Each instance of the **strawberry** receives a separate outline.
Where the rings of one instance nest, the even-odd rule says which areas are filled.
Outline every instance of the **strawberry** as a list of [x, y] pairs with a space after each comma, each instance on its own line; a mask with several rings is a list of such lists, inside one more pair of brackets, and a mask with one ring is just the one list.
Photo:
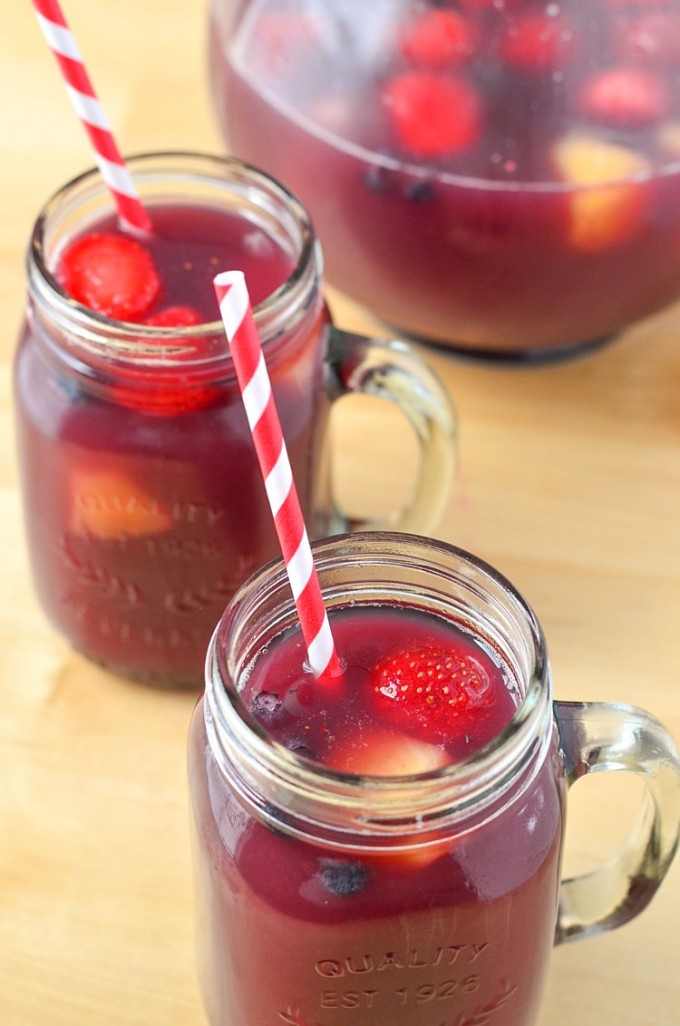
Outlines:
[[474, 87], [463, 79], [435, 72], [416, 70], [391, 78], [383, 88], [381, 98], [399, 146], [415, 158], [430, 158], [458, 152], [472, 146], [480, 136], [482, 103], [478, 93]]
[[402, 31], [399, 44], [402, 53], [406, 59], [415, 64], [436, 68], [469, 58], [475, 53], [477, 45], [477, 36], [476, 27], [472, 21], [456, 11], [444, 10], [430, 10], [411, 20]]
[[592, 120], [613, 128], [640, 128], [656, 124], [664, 118], [668, 111], [670, 100], [667, 88], [663, 80], [653, 72], [631, 67], [616, 67], [597, 73], [585, 81], [580, 97], [580, 107], [585, 115]]
[[527, 13], [519, 16], [509, 22], [502, 33], [499, 45], [500, 56], [507, 64], [516, 69], [533, 72], [549, 71], [564, 65], [571, 59], [575, 46], [575, 32], [570, 22], [563, 16], [549, 16], [539, 13]]
[[669, 0], [603, 0], [605, 6], [617, 12], [623, 10], [627, 12], [632, 8], [636, 9], [647, 10], [663, 9], [668, 8]]
[[310, 49], [318, 45], [318, 29], [312, 16], [299, 12], [273, 10], [257, 19], [253, 37], [252, 57], [258, 69], [264, 71], [269, 77], [273, 74], [285, 74], [292, 70]]
[[176, 328], [195, 326], [203, 323], [204, 319], [195, 308], [185, 305], [177, 305], [166, 307], [156, 313], [145, 318], [143, 322], [145, 325], [161, 327], [178, 327]]
[[428, 737], [450, 737], [462, 729], [465, 733], [465, 720], [470, 721], [485, 711], [493, 700], [493, 689], [489, 670], [468, 651], [445, 649], [432, 645], [419, 645], [384, 658], [375, 668], [373, 674], [374, 691], [384, 710], [390, 708], [393, 718], [405, 727], [423, 730]]
[[498, 0], [458, 0], [459, 6], [464, 10], [474, 12], [485, 12], [490, 11], [494, 13], [504, 13], [523, 6], [532, 1], [530, 0], [501, 0], [500, 4]]
[[82, 304], [115, 320], [129, 321], [137, 319], [145, 314], [160, 293], [161, 283], [151, 256], [140, 243], [128, 237], [105, 233], [95, 232], [78, 239], [63, 252], [57, 272], [59, 282], [68, 294]]
[[680, 60], [680, 13], [668, 11], [651, 11], [621, 25], [617, 24], [616, 37], [617, 51], [624, 60], [631, 59], [641, 61], [652, 66], [659, 63], [672, 64]]

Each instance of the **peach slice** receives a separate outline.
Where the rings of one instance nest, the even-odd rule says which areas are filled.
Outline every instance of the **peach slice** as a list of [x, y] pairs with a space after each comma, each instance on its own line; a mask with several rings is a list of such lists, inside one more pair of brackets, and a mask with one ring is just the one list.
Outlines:
[[576, 188], [570, 198], [569, 240], [575, 248], [587, 252], [600, 252], [630, 239], [642, 222], [646, 204], [646, 192], [641, 181], [630, 181], [634, 176], [644, 176], [650, 169], [649, 162], [638, 153], [628, 148], [587, 135], [572, 134], [558, 142], [553, 152], [554, 163], [561, 179]]
[[676, 159], [680, 158], [680, 122], [675, 121], [667, 123], [660, 128], [658, 134], [658, 141], [661, 148], [667, 153], [669, 157]]
[[74, 532], [106, 540], [157, 534], [167, 530], [172, 524], [171, 516], [161, 503], [119, 469], [79, 469], [72, 474], [72, 500], [71, 527]]
[[385, 731], [373, 731], [366, 739], [365, 744], [357, 745], [355, 740], [351, 745], [334, 747], [326, 760], [330, 766], [354, 774], [377, 776], [404, 776], [428, 772], [446, 764], [450, 760], [442, 748], [424, 741], [401, 734], [395, 734]]
[[[329, 766], [354, 774], [374, 776], [396, 777], [423, 773], [439, 768], [451, 760], [440, 747], [409, 736], [381, 731], [376, 731], [367, 736], [365, 744], [360, 745], [352, 744], [336, 746], [325, 759]], [[394, 852], [384, 851], [375, 855], [376, 859], [402, 870], [423, 868], [438, 859], [449, 850], [450, 844], [447, 840], [421, 847], [406, 848]]]

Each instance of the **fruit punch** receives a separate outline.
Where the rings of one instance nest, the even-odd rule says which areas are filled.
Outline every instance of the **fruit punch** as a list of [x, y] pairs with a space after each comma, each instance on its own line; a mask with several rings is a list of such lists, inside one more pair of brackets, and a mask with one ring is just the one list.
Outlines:
[[279, 296], [274, 333], [266, 342], [270, 371], [298, 487], [312, 532], [326, 532], [322, 449], [328, 402], [322, 375], [328, 315], [312, 274], [312, 296], [297, 310], [298, 296], [285, 292], [299, 258], [298, 240], [288, 236], [252, 197], [263, 182], [249, 172], [233, 184], [219, 161], [148, 158], [152, 180], [166, 179], [144, 199], [154, 227], [150, 237], [129, 234], [115, 223], [95, 173], [70, 185], [38, 223], [29, 258], [31, 295], [15, 364], [17, 430], [26, 526], [37, 595], [53, 625], [80, 651], [111, 668], [148, 681], [200, 684], [207, 643], [229, 597], [250, 572], [280, 551], [211, 282], [218, 270], [243, 269], [255, 306]]
[[[309, 673], [299, 629], [293, 624], [261, 632], [264, 618], [283, 624], [269, 586], [256, 607], [243, 589], [211, 647], [205, 697], [196, 709], [190, 735], [189, 772], [194, 816], [201, 980], [210, 1026], [229, 1026], [236, 1021], [314, 1026], [463, 1026], [491, 1019], [500, 1026], [529, 1026], [536, 1015], [556, 928], [565, 782], [558, 765], [555, 727], [536, 732], [513, 763], [503, 748], [514, 734], [525, 691], [515, 663], [494, 632], [472, 624], [465, 614], [449, 617], [423, 594], [412, 605], [401, 582], [392, 594], [382, 581], [339, 596], [343, 586], [334, 580], [329, 618], [343, 669], [341, 676], [317, 682]], [[233, 633], [234, 647], [224, 648], [227, 628]], [[238, 666], [238, 689], [231, 683]]]
[[300, 195], [312, 214], [326, 254], [329, 280], [369, 309], [408, 333], [460, 347], [506, 354], [565, 348], [601, 339], [674, 300], [680, 291], [680, 3], [658, 4], [579, 0], [555, 4], [545, 0], [406, 2], [349, 0], [341, 5], [255, 0], [238, 6], [228, 0], [212, 0], [211, 61], [214, 105], [229, 148], [275, 173]]

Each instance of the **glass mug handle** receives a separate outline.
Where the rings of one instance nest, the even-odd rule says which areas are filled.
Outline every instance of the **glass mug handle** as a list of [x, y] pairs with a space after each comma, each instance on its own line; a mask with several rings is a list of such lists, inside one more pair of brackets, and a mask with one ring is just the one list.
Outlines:
[[577, 939], [619, 927], [639, 914], [648, 904], [665, 876], [677, 848], [680, 834], [680, 764], [671, 736], [656, 719], [642, 710], [624, 704], [555, 702], [554, 709], [569, 786], [593, 771], [626, 771], [640, 776], [646, 785], [639, 822], [614, 861], [590, 873], [562, 880], [555, 944]]
[[370, 395], [390, 401], [403, 413], [415, 433], [419, 447], [419, 463], [416, 481], [412, 493], [400, 508], [384, 520], [370, 521], [349, 517], [335, 506], [333, 512], [333, 530], [395, 529], [411, 533], [430, 534], [439, 523], [452, 488], [456, 461], [457, 425], [456, 413], [448, 393], [433, 370], [405, 343], [395, 340], [376, 340], [331, 326], [328, 350], [328, 393], [331, 401], [350, 394]]

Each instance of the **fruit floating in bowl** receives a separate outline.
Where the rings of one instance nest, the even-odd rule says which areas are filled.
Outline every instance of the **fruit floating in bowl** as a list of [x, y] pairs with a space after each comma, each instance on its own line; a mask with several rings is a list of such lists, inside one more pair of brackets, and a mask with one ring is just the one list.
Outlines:
[[265, 168], [296, 191], [311, 212], [323, 246], [329, 282], [401, 332], [449, 347], [483, 354], [522, 357], [553, 355], [598, 343], [680, 297], [680, 0], [646, 3], [635, 0], [405, 0], [347, 0], [334, 6], [319, 0], [212, 1], [211, 68], [214, 105], [230, 151]]

